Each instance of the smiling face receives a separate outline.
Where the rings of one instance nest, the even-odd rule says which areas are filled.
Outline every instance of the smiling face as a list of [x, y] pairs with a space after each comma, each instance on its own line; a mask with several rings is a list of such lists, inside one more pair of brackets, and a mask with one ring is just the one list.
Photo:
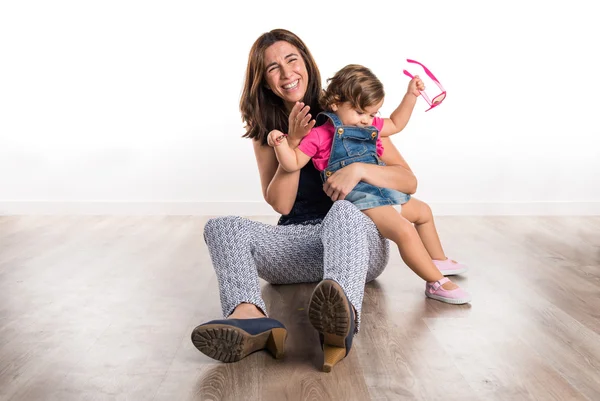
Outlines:
[[308, 73], [305, 63], [300, 54], [300, 51], [293, 45], [285, 41], [277, 41], [265, 50], [264, 59], [264, 65], [265, 77], [268, 88], [277, 96], [282, 99], [288, 111], [294, 106], [296, 102], [302, 101], [306, 93], [308, 82]]
[[363, 127], [372, 125], [374, 118], [383, 104], [383, 99], [374, 105], [366, 107], [362, 109], [355, 107], [349, 102], [345, 102], [332, 105], [332, 109], [342, 122], [343, 125]]

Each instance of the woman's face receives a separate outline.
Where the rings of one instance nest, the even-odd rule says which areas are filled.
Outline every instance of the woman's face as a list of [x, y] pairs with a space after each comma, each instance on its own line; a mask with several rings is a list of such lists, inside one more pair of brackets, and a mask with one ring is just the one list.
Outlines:
[[285, 41], [277, 41], [265, 50], [265, 58], [264, 71], [267, 85], [272, 92], [283, 100], [288, 112], [294, 106], [296, 102], [302, 101], [306, 92], [308, 84], [308, 74], [305, 63], [296, 47]]

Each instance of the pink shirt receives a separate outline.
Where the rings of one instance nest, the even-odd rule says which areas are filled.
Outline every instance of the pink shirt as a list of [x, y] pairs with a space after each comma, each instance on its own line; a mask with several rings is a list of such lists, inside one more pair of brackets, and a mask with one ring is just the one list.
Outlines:
[[[331, 121], [329, 120], [321, 126], [312, 129], [306, 137], [304, 137], [298, 147], [303, 153], [312, 158], [313, 164], [317, 170], [322, 171], [326, 169], [331, 152], [331, 150], [334, 134], [334, 127]], [[381, 132], [384, 122], [383, 118], [375, 117], [372, 124], [374, 126]], [[377, 155], [380, 156], [384, 153], [384, 149], [379, 135], [376, 142], [377, 148]]]

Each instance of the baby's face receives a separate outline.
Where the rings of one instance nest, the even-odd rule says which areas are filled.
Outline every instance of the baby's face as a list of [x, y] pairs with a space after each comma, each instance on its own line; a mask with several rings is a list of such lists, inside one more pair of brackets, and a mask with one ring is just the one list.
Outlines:
[[332, 109], [342, 122], [343, 125], [347, 125], [363, 127], [372, 125], [374, 117], [376, 116], [383, 103], [383, 99], [377, 104], [367, 107], [363, 110], [353, 107], [350, 102], [344, 102], [339, 104], [333, 105]]

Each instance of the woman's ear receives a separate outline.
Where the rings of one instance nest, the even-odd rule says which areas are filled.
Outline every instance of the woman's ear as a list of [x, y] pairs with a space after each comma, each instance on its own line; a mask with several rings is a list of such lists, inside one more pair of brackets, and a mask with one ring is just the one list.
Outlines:
[[335, 103], [331, 105], [331, 108], [333, 112], [336, 112], [338, 109], [338, 107], [337, 103]]

